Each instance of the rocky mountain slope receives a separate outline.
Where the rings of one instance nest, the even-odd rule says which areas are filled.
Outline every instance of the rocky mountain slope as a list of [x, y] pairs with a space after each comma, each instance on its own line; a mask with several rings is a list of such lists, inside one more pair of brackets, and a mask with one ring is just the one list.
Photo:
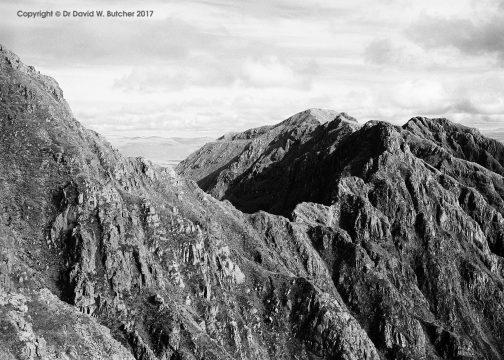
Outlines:
[[[307, 235], [327, 266], [333, 282], [342, 300], [373, 342], [381, 358], [396, 359], [499, 359], [504, 357], [503, 339], [504, 333], [503, 313], [504, 297], [503, 259], [504, 253], [503, 182], [504, 146], [500, 142], [483, 137], [479, 132], [441, 119], [414, 118], [402, 127], [375, 120], [359, 126], [342, 113], [329, 122], [312, 119], [310, 110], [292, 117], [308, 119], [292, 129], [288, 125], [290, 119], [273, 128], [254, 130], [209, 144], [180, 164], [177, 170], [195, 180], [205, 190], [217, 198], [229, 200], [238, 208], [248, 212], [262, 210], [286, 216], [292, 224], [307, 226]], [[266, 235], [275, 230], [265, 228]]]
[[265, 213], [250, 215], [239, 212], [228, 202], [221, 202], [206, 194], [193, 182], [143, 160], [124, 158], [97, 134], [82, 127], [73, 117], [56, 82], [22, 63], [17, 56], [2, 48], [0, 54], [0, 314], [0, 354], [2, 359], [298, 359], [380, 359], [379, 351], [338, 294], [326, 263], [312, 245], [309, 226]]
[[[201, 154], [191, 176], [205, 180], [224, 195], [231, 189], [238, 207], [270, 210], [246, 214], [202, 191], [194, 182], [143, 160], [124, 158], [97, 134], [84, 128], [75, 120], [56, 82], [22, 63], [17, 56], [2, 48], [0, 54], [0, 359], [266, 359], [501, 359], [504, 354], [503, 280], [502, 145], [443, 120], [413, 119], [402, 129], [379, 121], [360, 126], [348, 115], [316, 110], [307, 111], [276, 126], [233, 135]], [[217, 150], [222, 158], [208, 155]]]

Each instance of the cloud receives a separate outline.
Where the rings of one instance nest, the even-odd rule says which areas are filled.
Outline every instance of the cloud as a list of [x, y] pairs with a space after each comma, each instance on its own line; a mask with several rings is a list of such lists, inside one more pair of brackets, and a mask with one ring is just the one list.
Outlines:
[[224, 66], [215, 66], [202, 67], [183, 65], [176, 65], [172, 67], [150, 67], [136, 68], [126, 75], [119, 78], [114, 81], [114, 87], [125, 91], [142, 92], [165, 92], [178, 91], [190, 87], [220, 87], [232, 85], [236, 80], [236, 76]]
[[393, 40], [389, 39], [374, 39], [366, 46], [363, 52], [364, 61], [369, 64], [400, 71], [418, 71], [429, 72], [434, 71], [442, 73], [452, 73], [463, 72], [467, 73], [468, 69], [479, 69], [488, 64], [488, 59], [478, 59], [466, 56], [462, 59], [458, 50], [451, 48], [425, 48], [409, 40], [402, 37], [398, 37]]
[[243, 90], [247, 88], [294, 87], [307, 90], [310, 88], [312, 77], [317, 73], [317, 65], [314, 61], [304, 62], [288, 61], [282, 60], [277, 57], [266, 57], [239, 59], [226, 62], [218, 61], [209, 57], [201, 56], [190, 58], [182, 64], [178, 63], [162, 66], [155, 66], [137, 67], [127, 74], [122, 76], [114, 81], [114, 87], [125, 91], [148, 92], [167, 92], [178, 91], [188, 88], [218, 88], [236, 86]]
[[242, 73], [241, 78], [247, 85], [257, 87], [297, 87], [309, 90], [311, 76], [316, 70], [316, 65], [313, 61], [308, 64], [296, 64], [295, 62], [282, 60], [277, 57], [269, 57], [267, 58], [257, 59], [253, 60], [247, 59], [242, 66]]
[[44, 65], [49, 64], [63, 66], [73, 65], [88, 66], [95, 64], [103, 66], [108, 65], [119, 65], [148, 62], [152, 63], [165, 62], [171, 59], [179, 60], [187, 58], [196, 49], [200, 51], [213, 48], [220, 40], [220, 33], [225, 30], [217, 28], [209, 29], [205, 31], [182, 20], [171, 18], [160, 20], [137, 20], [133, 25], [132, 20], [112, 20], [90, 19], [78, 22], [73, 19], [62, 19], [57, 22], [46, 21], [40, 22], [34, 20], [30, 26], [22, 26], [14, 28], [8, 24], [0, 24], [0, 32], [6, 45], [14, 49], [21, 48], [36, 54], [35, 62]]
[[[184, 134], [192, 137], [194, 133], [213, 136], [279, 121], [305, 108], [318, 107], [346, 111], [362, 120], [374, 118], [402, 123], [414, 115], [444, 115], [460, 120], [489, 119], [482, 126], [501, 121], [503, 92], [502, 70], [494, 61], [499, 54], [500, 13], [492, 0], [466, 0], [384, 1], [359, 0], [352, 2], [285, 0], [259, 0], [252, 2], [236, 2], [224, 0], [153, 0], [147, 5], [155, 11], [155, 17], [146, 20], [52, 19], [44, 21], [25, 21], [14, 16], [18, 7], [33, 10], [62, 7], [56, 0], [20, 0], [1, 3], [0, 37], [7, 47], [20, 55], [25, 62], [52, 76], [59, 81], [77, 118], [97, 131], [109, 134]], [[121, 9], [137, 7], [138, 3], [131, 0], [89, 0], [86, 9], [101, 8]], [[82, 8], [82, 1], [70, 0], [63, 7]], [[493, 4], [492, 14], [482, 6], [473, 4]]]
[[228, 12], [243, 13], [249, 16], [258, 17], [262, 19], [267, 18], [308, 19], [306, 18], [321, 19], [347, 16], [353, 12], [353, 8], [344, 3], [331, 1], [315, 0], [308, 2], [301, 0], [261, 0], [242, 2], [236, 2], [224, 0], [204, 0], [202, 1], [193, 1], [196, 3], [202, 3], [207, 4], [213, 7], [219, 7]]
[[446, 91], [441, 83], [437, 80], [425, 79], [416, 79], [413, 81], [409, 81], [401, 83], [395, 86], [389, 96], [399, 107], [411, 109], [416, 109], [417, 112], [432, 112], [432, 109], [443, 109], [446, 105], [447, 96]]
[[498, 12], [484, 20], [480, 20], [463, 18], [458, 19], [438, 17], [428, 15], [424, 15], [417, 21], [408, 28], [407, 34], [411, 39], [425, 48], [429, 49], [451, 47], [458, 49], [462, 54], [471, 56], [480, 55], [493, 55], [497, 56], [500, 62], [504, 65], [504, 14]]
[[398, 68], [406, 68], [413, 69], [422, 68], [427, 69], [442, 66], [446, 64], [447, 60], [445, 56], [438, 54], [440, 56], [433, 56], [427, 53], [423, 49], [408, 41], [401, 39], [375, 39], [366, 46], [363, 56], [366, 62], [372, 64], [383, 66], [392, 66]]
[[[2, 5], [3, 20], [0, 26], [2, 40], [8, 48], [22, 52], [38, 65], [74, 66], [133, 64], [160, 62], [168, 60], [183, 60], [192, 55], [202, 53], [211, 54], [222, 61], [227, 61], [233, 57], [260, 56], [287, 56], [304, 51], [302, 42], [293, 44], [285, 40], [282, 31], [290, 33], [299, 25], [299, 29], [290, 36], [300, 36], [302, 21], [315, 12], [321, 22], [329, 21], [350, 11], [348, 7], [333, 5], [329, 2], [317, 1], [309, 5], [299, 0], [292, 1], [282, 0], [237, 3], [219, 0], [178, 2], [174, 1], [154, 1], [148, 4], [154, 11], [154, 17], [147, 19], [102, 19], [98, 18], [30, 20], [18, 18], [15, 14], [19, 8], [30, 10], [55, 10], [70, 9], [89, 10], [118, 8], [117, 1], [91, 1], [84, 6], [75, 1], [63, 4], [48, 0], [43, 4], [26, 0]], [[129, 0], [121, 4], [121, 9], [137, 8], [138, 4]], [[314, 29], [318, 32], [324, 29]], [[312, 29], [308, 29], [307, 36]], [[319, 32], [312, 35], [319, 36]]]
[[366, 61], [377, 64], [387, 64], [394, 63], [399, 49], [395, 46], [392, 43], [389, 39], [375, 39], [367, 46], [364, 52], [364, 57]]

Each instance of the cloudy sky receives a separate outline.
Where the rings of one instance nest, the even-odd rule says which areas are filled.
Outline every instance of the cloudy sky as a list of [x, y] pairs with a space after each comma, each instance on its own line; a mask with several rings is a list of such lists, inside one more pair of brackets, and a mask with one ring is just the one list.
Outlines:
[[[346, 112], [362, 121], [377, 119], [402, 124], [415, 115], [442, 116], [479, 128], [490, 134], [504, 133], [504, 2], [495, 0], [410, 0], [361, 0], [347, 1], [265, 0], [243, 1], [220, 0], [148, 1], [71, 1], [1, 0], [0, 42], [20, 56], [24, 62], [57, 79], [78, 120], [107, 136], [157, 135], [186, 137], [217, 136], [225, 132], [278, 122], [299, 111], [313, 107], [328, 108]], [[154, 17], [145, 19], [89, 18], [49, 18], [36, 20], [17, 17], [17, 10], [125, 10], [154, 10]]]

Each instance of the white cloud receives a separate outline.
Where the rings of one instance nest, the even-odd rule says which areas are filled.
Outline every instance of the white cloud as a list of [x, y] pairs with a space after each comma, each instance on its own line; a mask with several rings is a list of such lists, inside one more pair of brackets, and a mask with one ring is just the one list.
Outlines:
[[196, 67], [185, 65], [174, 65], [176, 66], [141, 67], [137, 67], [127, 74], [120, 77], [114, 81], [114, 86], [119, 89], [131, 92], [168, 92], [177, 91], [189, 87], [206, 87], [211, 88], [215, 87], [230, 86], [236, 79], [234, 74], [226, 68], [220, 66]]
[[279, 87], [290, 87], [295, 86], [307, 90], [310, 85], [310, 75], [312, 68], [301, 65], [291, 64], [281, 60], [277, 57], [267, 57], [269, 58], [255, 59], [247, 59], [244, 63], [242, 68], [243, 74], [242, 79], [252, 86], [261, 87], [270, 87], [274, 86]]
[[391, 93], [387, 95], [392, 101], [400, 107], [413, 110], [417, 112], [430, 112], [435, 108], [443, 108], [447, 101], [447, 94], [442, 84], [438, 81], [429, 79], [414, 79], [416, 80], [400, 83], [393, 87]]
[[445, 14], [437, 14], [435, 15], [423, 13], [409, 27], [407, 33], [410, 38], [427, 49], [446, 48], [450, 47], [458, 50], [463, 54], [469, 56], [485, 56], [492, 55], [496, 56], [501, 65], [504, 65], [504, 7], [502, 1], [485, 1], [481, 2], [475, 2], [471, 16], [460, 16], [460, 14], [450, 17]]

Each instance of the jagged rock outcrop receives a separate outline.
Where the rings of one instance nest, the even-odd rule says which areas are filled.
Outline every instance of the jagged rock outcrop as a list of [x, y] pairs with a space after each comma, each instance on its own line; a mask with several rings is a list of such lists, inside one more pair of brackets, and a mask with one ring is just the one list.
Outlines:
[[250, 216], [239, 211], [228, 202], [221, 202], [206, 194], [193, 182], [141, 159], [125, 159], [97, 134], [82, 127], [74, 118], [55, 81], [22, 64], [15, 55], [2, 48], [0, 53], [0, 313], [0, 354], [9, 359], [157, 359], [380, 359], [380, 354], [366, 332], [338, 294], [325, 261], [312, 245], [308, 226], [265, 213]]
[[20, 293], [8, 292], [3, 289], [0, 293], [0, 316], [2, 329], [0, 335], [2, 342], [0, 349], [0, 358], [5, 360], [24, 359], [70, 359], [133, 360], [132, 354], [112, 338], [109, 329], [96, 323], [95, 320], [79, 313], [72, 307], [62, 302], [47, 289], [43, 289], [37, 292], [24, 290]]
[[[478, 131], [455, 124], [445, 119], [430, 119], [417, 117], [401, 127], [378, 121], [371, 121], [362, 126], [348, 126], [337, 119], [328, 123], [299, 125], [306, 130], [278, 159], [270, 156], [282, 142], [268, 141], [256, 146], [254, 155], [249, 157], [247, 151], [227, 157], [234, 159], [221, 166], [220, 171], [208, 174], [197, 165], [213, 161], [212, 144], [195, 153], [178, 167], [179, 171], [196, 180], [209, 193], [221, 199], [228, 199], [239, 208], [248, 211], [264, 210], [287, 216], [290, 222], [301, 226], [326, 265], [339, 296], [375, 345], [381, 358], [394, 359], [500, 359], [504, 357], [503, 334], [504, 279], [503, 274], [504, 254], [503, 185], [504, 147], [500, 142], [483, 137]], [[214, 183], [201, 181], [210, 175]], [[268, 131], [260, 133], [262, 138], [268, 139]], [[274, 139], [285, 138], [281, 131]], [[273, 193], [271, 184], [280, 184]]]

